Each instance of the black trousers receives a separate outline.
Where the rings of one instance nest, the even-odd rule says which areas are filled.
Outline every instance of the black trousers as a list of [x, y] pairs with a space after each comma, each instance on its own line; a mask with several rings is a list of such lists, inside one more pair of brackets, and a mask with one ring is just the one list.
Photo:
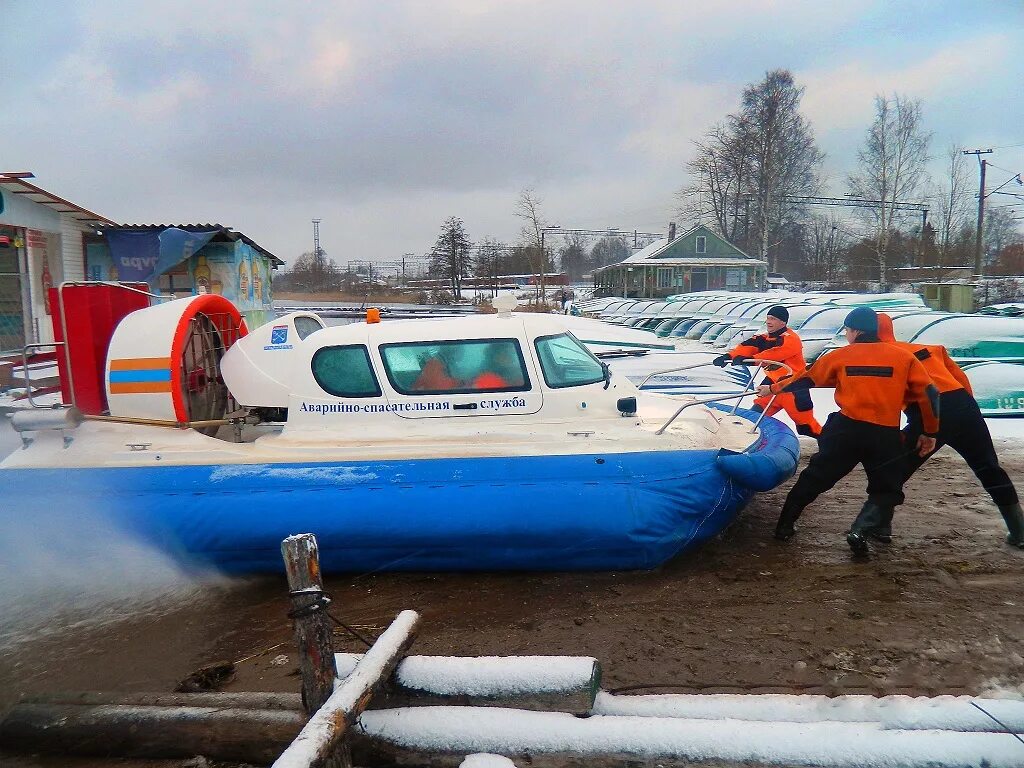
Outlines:
[[[989, 431], [975, 399], [964, 388], [940, 394], [940, 428], [937, 438], [936, 450], [946, 444], [955, 450], [965, 460], [996, 504], [1001, 507], [1016, 504], [1019, 500], [1017, 492], [1005, 471], [1000, 466]], [[908, 425], [904, 432], [907, 447], [913, 447], [922, 431], [920, 411], [915, 406], [907, 411]], [[905, 479], [909, 478], [929, 457], [919, 457], [915, 452], [908, 455], [905, 471]]]
[[818, 443], [819, 450], [811, 459], [788, 494], [785, 504], [789, 510], [802, 510], [820, 495], [829, 490], [859, 464], [863, 464], [868, 480], [868, 500], [884, 508], [891, 508], [904, 502], [904, 495], [902, 491], [905, 475], [905, 449], [900, 431], [897, 427], [886, 427], [850, 418], [840, 413], [832, 413], [822, 429]]

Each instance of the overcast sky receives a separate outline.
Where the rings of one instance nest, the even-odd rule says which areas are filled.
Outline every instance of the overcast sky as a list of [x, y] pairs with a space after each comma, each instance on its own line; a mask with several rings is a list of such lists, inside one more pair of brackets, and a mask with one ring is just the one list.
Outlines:
[[741, 88], [773, 68], [789, 68], [806, 91], [803, 105], [826, 156], [829, 192], [840, 195], [873, 112], [873, 94], [899, 92], [922, 100], [935, 155], [953, 141], [973, 147], [996, 147], [990, 179], [995, 185], [1024, 168], [1024, 4], [1017, 0], [973, 2], [651, 0], [630, 2], [547, 0], [440, 0], [418, 2], [151, 0], [147, 2], [0, 0], [0, 171], [35, 171], [38, 185], [119, 222], [170, 223], [217, 222], [244, 232], [288, 262], [312, 246], [310, 219], [320, 217], [322, 245], [333, 259], [392, 260], [429, 250], [445, 217], [460, 215], [474, 241], [489, 236], [511, 243], [520, 231], [512, 210], [522, 187], [535, 188], [549, 222], [567, 227], [666, 230], [693, 139], [737, 106]]

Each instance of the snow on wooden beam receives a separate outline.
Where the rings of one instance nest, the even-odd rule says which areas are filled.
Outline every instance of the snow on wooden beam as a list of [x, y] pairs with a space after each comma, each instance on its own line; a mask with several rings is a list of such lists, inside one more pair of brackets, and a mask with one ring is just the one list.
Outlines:
[[[392, 745], [397, 763], [414, 764], [431, 754], [430, 765], [457, 765], [462, 755], [480, 752], [512, 756], [530, 754], [532, 767], [563, 765], [612, 766], [628, 761], [655, 761], [662, 766], [687, 765], [694, 761], [724, 761], [776, 765], [836, 768], [883, 764], [889, 768], [982, 768], [1020, 768], [1024, 747], [1013, 735], [1002, 733], [967, 733], [931, 730], [884, 730], [876, 723], [792, 723], [597, 715], [584, 719], [562, 713], [530, 712], [497, 708], [423, 707], [365, 712], [359, 719], [360, 732], [377, 742]], [[438, 755], [449, 755], [449, 762], [438, 761]]]
[[758, 695], [708, 694], [682, 694], [617, 696], [601, 691], [596, 698], [593, 713], [601, 715], [757, 721], [816, 722], [854, 722], [875, 723], [884, 729], [911, 730], [943, 730], [973, 732], [1004, 732], [1000, 723], [1015, 732], [1024, 732], [1024, 701], [1005, 699], [986, 699], [962, 696], [915, 697], [898, 695], [882, 697], [859, 695], [832, 697], [813, 695], [770, 694]]
[[499, 755], [482, 753], [467, 755], [460, 765], [460, 768], [516, 768], [515, 764], [507, 758]]
[[273, 768], [311, 768], [330, 756], [346, 734], [347, 730], [365, 709], [374, 693], [391, 673], [415, 638], [420, 618], [416, 611], [406, 610], [401, 612], [366, 653], [354, 669], [315, 713], [296, 738], [273, 764]]
[[[471, 657], [409, 656], [399, 664], [392, 679], [374, 699], [372, 709], [443, 704], [465, 706], [500, 706], [517, 709], [566, 712], [576, 714], [590, 714], [600, 686], [601, 669], [599, 662], [591, 657], [556, 656]], [[360, 654], [336, 653], [336, 665], [340, 679], [345, 680], [361, 658]]]

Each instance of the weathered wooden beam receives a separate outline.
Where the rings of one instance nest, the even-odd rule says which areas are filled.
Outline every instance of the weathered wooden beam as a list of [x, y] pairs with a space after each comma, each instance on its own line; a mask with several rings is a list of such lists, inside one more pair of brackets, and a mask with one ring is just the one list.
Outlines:
[[128, 693], [87, 691], [83, 692], [59, 692], [41, 695], [23, 696], [19, 703], [31, 704], [116, 705], [158, 706], [167, 707], [203, 707], [231, 709], [278, 710], [303, 710], [300, 694], [271, 692], [225, 692], [169, 693], [152, 692]]
[[292, 743], [273, 764], [274, 768], [311, 768], [330, 756], [356, 719], [362, 714], [374, 694], [391, 674], [415, 638], [420, 618], [416, 612], [407, 610], [400, 613], [362, 658], [353, 671], [309, 721]]
[[[371, 702], [370, 709], [439, 705], [501, 707], [524, 710], [563, 712], [582, 715], [591, 713], [600, 686], [602, 670], [599, 662], [591, 657], [543, 656], [478, 657], [409, 656], [401, 661], [393, 675]], [[339, 678], [345, 680], [361, 658], [362, 654], [340, 653], [335, 655]]]
[[302, 701], [309, 715], [315, 712], [329, 699], [333, 690], [336, 674], [332, 644], [332, 631], [330, 619], [327, 615], [315, 536], [311, 534], [300, 534], [283, 539], [281, 546], [292, 603], [291, 613], [299, 656], [302, 681]]
[[235, 761], [264, 765], [272, 761], [284, 745], [300, 733], [307, 719], [303, 711], [211, 707], [21, 703], [14, 706], [0, 724], [0, 746], [13, 751], [151, 758], [183, 758], [202, 755], [214, 760]]

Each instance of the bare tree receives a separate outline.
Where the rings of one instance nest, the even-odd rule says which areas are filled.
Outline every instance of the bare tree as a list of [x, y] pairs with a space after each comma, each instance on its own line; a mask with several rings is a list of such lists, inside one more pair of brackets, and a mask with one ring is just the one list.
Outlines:
[[[743, 91], [740, 110], [710, 130], [695, 146], [695, 157], [685, 166], [695, 180], [680, 192], [681, 216], [709, 222], [720, 234], [769, 260], [770, 247], [785, 238], [800, 214], [793, 196], [814, 195], [820, 187], [819, 169], [824, 156], [817, 147], [811, 126], [799, 111], [804, 89], [796, 86], [788, 70], [772, 70], [759, 83], [748, 85]], [[771, 253], [771, 269], [775, 270], [777, 258]]]
[[971, 179], [962, 147], [956, 144], [947, 147], [944, 179], [942, 183], [936, 186], [934, 191], [935, 231], [935, 244], [938, 254], [938, 266], [948, 266], [952, 263], [951, 256], [966, 230], [971, 227], [972, 196], [970, 187]]
[[472, 262], [470, 251], [472, 244], [465, 230], [464, 224], [459, 217], [451, 217], [443, 223], [441, 232], [429, 255], [431, 272], [436, 276], [446, 279], [450, 282], [452, 294], [457, 298], [461, 298], [462, 279], [470, 275], [472, 268]]
[[852, 192], [861, 197], [877, 201], [879, 206], [864, 209], [874, 226], [874, 247], [879, 269], [880, 284], [887, 284], [887, 249], [897, 216], [895, 203], [913, 197], [917, 194], [923, 180], [931, 135], [923, 129], [921, 102], [898, 95], [890, 97], [878, 95], [875, 99], [876, 116], [868, 130], [864, 145], [858, 152], [858, 171], [849, 177]]
[[1007, 246], [1024, 242], [1024, 238], [1017, 226], [1018, 220], [1012, 212], [1013, 209], [1004, 207], [992, 207], [986, 209], [983, 239], [983, 248], [986, 264], [993, 262]]
[[632, 254], [631, 248], [624, 238], [616, 236], [605, 236], [596, 242], [590, 252], [590, 269], [596, 269], [611, 264], [620, 262]]
[[542, 201], [532, 188], [524, 188], [521, 192], [515, 208], [515, 215], [524, 221], [521, 231], [521, 237], [530, 255], [531, 268], [539, 277], [539, 287], [543, 302], [544, 282], [544, 276], [548, 267], [546, 249], [542, 231], [547, 225], [541, 210]]
[[321, 248], [319, 254], [312, 252], [304, 252], [298, 257], [287, 272], [282, 273], [277, 281], [278, 287], [284, 290], [291, 289], [312, 292], [319, 292], [337, 290], [340, 281], [338, 267], [332, 259], [328, 258], [325, 251]]
[[711, 226], [731, 242], [743, 242], [744, 246], [749, 245], [749, 216], [751, 199], [747, 175], [749, 167], [745, 141], [746, 134], [737, 136], [723, 124], [718, 124], [711, 129], [703, 139], [695, 142], [696, 156], [686, 164], [686, 169], [696, 180], [679, 192], [681, 218], [699, 222], [711, 222]]
[[580, 233], [574, 232], [566, 235], [564, 245], [559, 249], [560, 268], [568, 274], [570, 281], [578, 281], [586, 271], [587, 254], [586, 249], [586, 237]]
[[849, 243], [849, 237], [842, 228], [842, 220], [834, 214], [828, 215], [814, 214], [805, 229], [806, 245], [806, 266], [813, 280], [831, 283], [837, 281], [843, 270], [843, 254]]
[[[794, 205], [789, 196], [814, 194], [819, 186], [818, 169], [825, 155], [817, 149], [811, 126], [798, 110], [805, 89], [796, 87], [791, 73], [786, 70], [774, 70], [767, 73], [763, 81], [744, 89], [740, 114], [728, 118], [732, 128], [750, 158], [750, 185], [759, 226], [757, 235], [758, 251], [762, 259], [769, 260], [769, 246], [774, 234], [792, 214]], [[773, 256], [769, 269], [775, 269]]]

